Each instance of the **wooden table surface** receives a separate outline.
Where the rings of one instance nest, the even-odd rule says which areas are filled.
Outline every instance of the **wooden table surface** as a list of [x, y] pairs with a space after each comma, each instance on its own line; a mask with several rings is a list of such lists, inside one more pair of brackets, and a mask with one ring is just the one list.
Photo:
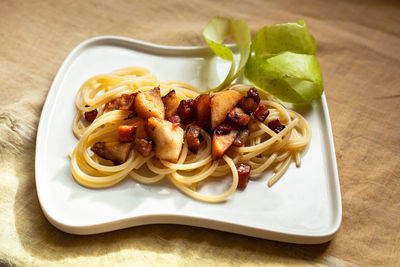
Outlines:
[[[112, 0], [102, 1], [22, 1], [2, 0], [0, 4], [0, 241], [0, 265], [54, 266], [59, 265], [169, 265], [257, 265], [276, 264], [327, 265], [400, 266], [400, 40], [400, 1], [320, 1], [316, 0], [296, 1], [210, 1], [136, 1]], [[52, 81], [64, 59], [76, 45], [89, 38], [101, 35], [117, 35], [165, 45], [205, 45], [200, 31], [214, 15], [229, 16], [247, 21], [253, 34], [264, 25], [288, 22], [303, 18], [317, 41], [317, 54], [323, 73], [325, 90], [331, 118], [342, 194], [343, 216], [340, 230], [331, 242], [318, 245], [293, 245], [194, 227], [170, 225], [154, 225], [138, 227], [92, 236], [75, 236], [64, 233], [51, 226], [43, 216], [37, 198], [34, 179], [35, 145], [36, 130], [43, 105]]]

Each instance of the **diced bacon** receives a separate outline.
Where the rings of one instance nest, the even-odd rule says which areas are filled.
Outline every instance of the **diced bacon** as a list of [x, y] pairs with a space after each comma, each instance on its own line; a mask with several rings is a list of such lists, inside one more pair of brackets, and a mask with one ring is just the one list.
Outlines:
[[233, 145], [239, 147], [244, 145], [247, 140], [250, 131], [249, 130], [244, 128], [245, 129], [240, 130], [240, 131], [236, 137], [233, 143]]
[[96, 119], [98, 113], [97, 109], [94, 109], [94, 110], [87, 112], [84, 113], [85, 120], [91, 123]]
[[219, 135], [223, 135], [228, 134], [232, 131], [232, 127], [231, 127], [227, 125], [222, 125], [218, 126], [215, 130], [215, 134]]
[[189, 150], [194, 153], [198, 153], [197, 152], [200, 146], [201, 142], [200, 138], [201, 134], [201, 129], [199, 126], [195, 125], [190, 125], [186, 130], [186, 139], [188, 146]]
[[282, 125], [279, 120], [280, 119], [277, 119], [273, 120], [268, 123], [268, 127], [276, 133], [278, 133], [282, 131], [285, 127], [285, 125]]
[[105, 109], [106, 111], [117, 110], [134, 110], [134, 103], [137, 93], [132, 93], [134, 94], [124, 94], [109, 102], [105, 105]]
[[177, 111], [181, 120], [184, 125], [190, 124], [195, 118], [194, 100], [193, 99], [190, 99], [186, 100], [181, 100], [180, 104]]
[[178, 114], [176, 114], [172, 116], [166, 119], [166, 120], [172, 122], [170, 123], [179, 124], [181, 123], [181, 120]]
[[250, 119], [250, 116], [245, 113], [242, 108], [236, 107], [235, 107], [228, 113], [227, 118], [233, 122], [241, 126], [243, 126], [247, 125]]
[[261, 104], [260, 103], [255, 111], [254, 110], [253, 116], [257, 119], [262, 122], [264, 122], [268, 115], [269, 115], [269, 111], [267, 107], [265, 105]]
[[247, 92], [247, 96], [253, 98], [257, 104], [260, 103], [260, 99], [257, 89], [254, 87], [250, 88]]
[[136, 146], [137, 151], [143, 156], [148, 156], [153, 151], [154, 147], [154, 142], [150, 138], [144, 137], [146, 138], [138, 139]]
[[240, 107], [248, 114], [252, 114], [256, 109], [258, 105], [258, 103], [252, 98], [247, 96], [245, 97], [244, 97], [238, 105]]
[[123, 125], [118, 127], [119, 139], [120, 142], [130, 142], [135, 140], [136, 126], [130, 125]]
[[259, 103], [260, 103], [260, 98], [259, 96], [256, 88], [250, 88], [247, 92], [247, 96], [244, 97], [238, 105], [240, 107], [248, 114], [252, 114], [257, 108]]
[[248, 164], [240, 163], [237, 167], [238, 174], [239, 178], [239, 180], [237, 188], [244, 190], [247, 186], [247, 184], [249, 179], [251, 168]]
[[133, 143], [131, 142], [124, 143], [118, 142], [96, 142], [91, 148], [92, 151], [99, 156], [103, 158], [114, 162], [114, 164], [121, 164], [125, 162], [128, 158], [130, 152], [133, 147]]

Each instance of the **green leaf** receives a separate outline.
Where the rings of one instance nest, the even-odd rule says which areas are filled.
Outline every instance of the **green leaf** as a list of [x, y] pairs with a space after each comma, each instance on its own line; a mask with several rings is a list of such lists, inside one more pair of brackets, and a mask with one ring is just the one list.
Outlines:
[[323, 82], [319, 64], [315, 56], [311, 55], [298, 54], [290, 52], [285, 52], [267, 57], [257, 57], [253, 55], [250, 57], [245, 70], [245, 74], [248, 79], [257, 86], [275, 96], [283, 101], [293, 103], [307, 103], [316, 98], [320, 97], [323, 91]]
[[[220, 91], [229, 85], [240, 73], [244, 68], [248, 59], [250, 52], [251, 37], [249, 28], [245, 22], [231, 18], [215, 17], [207, 24], [203, 31], [203, 35], [209, 46], [216, 55], [224, 59], [232, 62], [229, 73], [223, 82], [219, 86], [209, 91]], [[229, 48], [222, 44], [224, 40], [229, 34], [238, 47], [240, 56], [240, 60], [236, 71], [236, 67], [237, 63], [233, 55], [233, 53]]]
[[270, 26], [266, 26], [257, 32], [253, 40], [251, 48], [257, 56], [268, 54], [275, 54], [287, 51], [295, 53], [304, 54], [315, 55], [316, 47], [314, 39], [308, 31], [308, 28], [303, 20], [298, 20], [294, 23], [278, 24]]
[[284, 101], [294, 103], [309, 103], [314, 99], [320, 97], [323, 91], [323, 87], [322, 76], [319, 64], [315, 56], [315, 52], [316, 48], [314, 39], [308, 31], [307, 27], [303, 20], [299, 20], [294, 23], [280, 24], [265, 27], [256, 33], [251, 48], [251, 55], [247, 63], [245, 70], [245, 74], [246, 78], [257, 86]]

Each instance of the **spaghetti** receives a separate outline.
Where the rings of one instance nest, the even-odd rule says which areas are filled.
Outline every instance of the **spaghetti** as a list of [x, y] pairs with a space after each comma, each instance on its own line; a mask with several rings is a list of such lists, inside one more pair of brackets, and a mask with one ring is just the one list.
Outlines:
[[[269, 115], [263, 123], [252, 117], [248, 124], [250, 134], [244, 145], [240, 147], [232, 147], [218, 160], [213, 160], [211, 155], [212, 145], [212, 136], [202, 129], [201, 134], [204, 139], [196, 154], [190, 152], [186, 140], [184, 143], [178, 159], [176, 163], [158, 159], [153, 151], [147, 156], [143, 156], [133, 149], [123, 164], [115, 164], [91, 152], [90, 148], [97, 142], [113, 141], [118, 140], [118, 126], [131, 123], [130, 110], [113, 110], [109, 111], [105, 108], [106, 104], [122, 95], [148, 91], [156, 87], [160, 88], [161, 95], [165, 95], [171, 90], [175, 90], [178, 100], [194, 99], [201, 93], [198, 89], [186, 83], [178, 81], [163, 82], [158, 80], [155, 75], [142, 68], [131, 67], [114, 71], [108, 74], [95, 76], [86, 81], [81, 87], [76, 96], [77, 113], [72, 124], [72, 131], [79, 140], [71, 155], [71, 167], [73, 176], [78, 183], [89, 188], [101, 188], [113, 186], [128, 176], [143, 184], [151, 184], [156, 183], [163, 179], [168, 179], [182, 192], [195, 199], [206, 202], [220, 202], [225, 200], [237, 189], [239, 177], [236, 165], [240, 163], [247, 163], [251, 168], [250, 178], [255, 179], [268, 169], [273, 169], [274, 173], [268, 181], [268, 187], [276, 183], [289, 167], [291, 162], [295, 161], [296, 165], [300, 167], [301, 161], [300, 155], [310, 141], [311, 133], [306, 120], [299, 114], [286, 108], [274, 98], [260, 90], [261, 103], [269, 108]], [[219, 195], [206, 195], [196, 190], [211, 177], [224, 177], [232, 175], [230, 186], [225, 192]], [[275, 132], [268, 127], [268, 123], [277, 119], [285, 125], [284, 129], [279, 132]], [[239, 84], [234, 84], [228, 88], [244, 94], [251, 86]], [[92, 123], [88, 123], [85, 119], [85, 112], [90, 112], [97, 109], [96, 119]]]

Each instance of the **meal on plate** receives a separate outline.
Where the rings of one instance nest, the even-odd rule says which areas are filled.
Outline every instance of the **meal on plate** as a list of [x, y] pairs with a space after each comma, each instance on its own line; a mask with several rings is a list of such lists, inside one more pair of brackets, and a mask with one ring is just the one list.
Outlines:
[[[82, 185], [92, 188], [109, 187], [128, 177], [145, 184], [155, 183], [163, 179], [168, 179], [179, 189], [192, 198], [207, 202], [219, 202], [228, 198], [237, 188], [244, 190], [249, 180], [261, 177], [269, 168], [275, 172], [267, 183], [271, 187], [286, 171], [293, 160], [300, 167], [301, 153], [310, 141], [311, 133], [307, 122], [300, 114], [288, 109], [274, 97], [252, 85], [232, 84], [220, 92], [202, 93], [196, 88], [186, 83], [178, 81], [162, 82], [144, 68], [131, 67], [92, 77], [83, 84], [76, 96], [77, 113], [72, 126], [73, 131], [79, 141], [71, 154], [72, 173], [76, 181]], [[207, 195], [200, 192], [201, 187], [211, 179], [220, 179], [231, 175], [232, 181], [226, 191], [219, 195]]]
[[[245, 22], [231, 18], [215, 17], [204, 28], [203, 35], [210, 48], [218, 57], [231, 62], [230, 70], [221, 84], [205, 93], [186, 83], [178, 81], [162, 82], [144, 68], [131, 67], [92, 77], [83, 84], [76, 96], [77, 114], [73, 122], [73, 131], [79, 142], [71, 154], [73, 175], [76, 181], [87, 187], [98, 188], [111, 186], [128, 177], [145, 184], [155, 183], [163, 179], [168, 179], [179, 189], [192, 198], [207, 202], [220, 202], [226, 199], [238, 188], [242, 190], [246, 188], [249, 179], [256, 179], [263, 176], [272, 169], [274, 173], [268, 180], [268, 186], [273, 186], [287, 170], [293, 161], [300, 167], [301, 155], [312, 136], [307, 122], [300, 114], [286, 108], [278, 99], [289, 103], [304, 104], [320, 97], [323, 91], [322, 74], [315, 55], [316, 47], [315, 42], [303, 20], [290, 23], [267, 26], [258, 31], [252, 41], [249, 28]], [[231, 176], [232, 180], [225, 192], [219, 195], [205, 194], [201, 190], [206, 183]], [[236, 44], [239, 60], [228, 47], [221, 43], [229, 35]], [[231, 84], [242, 72], [253, 85]]]

